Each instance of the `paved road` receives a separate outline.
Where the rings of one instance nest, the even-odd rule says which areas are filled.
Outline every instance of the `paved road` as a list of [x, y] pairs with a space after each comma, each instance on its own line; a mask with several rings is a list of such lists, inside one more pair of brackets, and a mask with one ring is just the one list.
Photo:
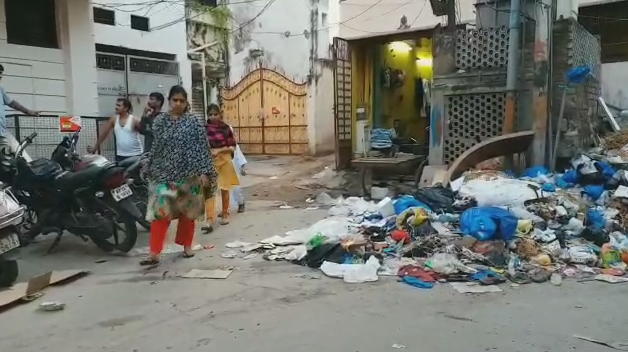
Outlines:
[[[548, 284], [506, 289], [503, 293], [478, 296], [460, 295], [444, 285], [431, 290], [414, 289], [388, 278], [373, 284], [348, 285], [340, 281], [321, 277], [319, 273], [287, 263], [264, 262], [260, 257], [248, 261], [221, 258], [225, 243], [235, 239], [251, 241], [305, 226], [323, 217], [323, 211], [258, 209], [235, 217], [231, 226], [219, 228], [214, 235], [198, 237], [202, 243], [216, 245], [213, 249], [203, 250], [193, 259], [168, 258], [159, 270], [145, 271], [136, 266], [139, 258], [109, 257], [106, 263], [94, 264], [103, 256], [92, 245], [80, 243], [68, 236], [54, 254], [44, 257], [39, 254], [43, 248], [32, 247], [23, 267], [23, 275], [31, 275], [47, 268], [83, 268], [93, 270], [92, 275], [62, 287], [48, 289], [40, 301], [58, 300], [67, 304], [65, 311], [47, 313], [37, 312], [38, 301], [25, 304], [0, 314], [0, 350], [16, 352], [54, 351], [75, 352], [110, 351], [120, 352], [201, 351], [274, 352], [371, 352], [396, 351], [392, 344], [404, 345], [408, 351], [480, 352], [485, 351], [531, 352], [604, 351], [611, 349], [574, 339], [574, 333], [606, 340], [619, 340], [625, 335], [628, 310], [625, 304], [626, 286], [597, 283], [578, 283], [566, 281], [561, 288]], [[239, 267], [228, 279], [220, 281], [184, 279], [176, 277], [192, 268], [215, 268], [224, 265]]]

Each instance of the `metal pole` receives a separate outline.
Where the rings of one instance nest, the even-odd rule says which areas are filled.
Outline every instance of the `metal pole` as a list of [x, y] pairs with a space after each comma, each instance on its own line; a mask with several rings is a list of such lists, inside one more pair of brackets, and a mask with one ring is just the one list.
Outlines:
[[536, 23], [534, 53], [534, 67], [533, 110], [534, 114], [533, 127], [535, 134], [534, 140], [532, 146], [532, 161], [534, 165], [545, 165], [546, 157], [547, 133], [549, 114], [548, 89], [549, 77], [549, 53], [550, 49], [549, 45], [550, 29], [549, 23], [552, 0], [541, 0], [536, 3]]
[[201, 70], [202, 74], [202, 82], [203, 96], [204, 116], [206, 122], [208, 119], [207, 110], [208, 104], [207, 93], [207, 87], [206, 66], [206, 56], [204, 51], [202, 51], [201, 54], [201, 62], [202, 66]]
[[506, 85], [507, 93], [505, 107], [505, 116], [503, 134], [507, 134], [515, 132], [515, 126], [516, 118], [515, 114], [516, 108], [517, 87], [519, 64], [519, 55], [520, 57], [519, 45], [521, 34], [521, 0], [511, 0], [509, 22], [509, 42]]

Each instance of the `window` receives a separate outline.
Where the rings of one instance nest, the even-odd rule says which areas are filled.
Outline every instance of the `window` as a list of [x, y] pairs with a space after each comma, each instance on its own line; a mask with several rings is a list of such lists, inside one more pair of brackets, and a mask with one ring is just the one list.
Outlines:
[[150, 29], [149, 22], [149, 18], [140, 16], [132, 15], [131, 16], [131, 28], [134, 29], [144, 31], [149, 31]]
[[93, 7], [93, 22], [108, 25], [115, 26], [116, 22], [115, 21], [115, 11], [101, 8], [97, 7]]
[[55, 4], [54, 0], [5, 0], [6, 27], [7, 33], [7, 43], [12, 44], [38, 47], [53, 48], [59, 48], [59, 43], [57, 30]]

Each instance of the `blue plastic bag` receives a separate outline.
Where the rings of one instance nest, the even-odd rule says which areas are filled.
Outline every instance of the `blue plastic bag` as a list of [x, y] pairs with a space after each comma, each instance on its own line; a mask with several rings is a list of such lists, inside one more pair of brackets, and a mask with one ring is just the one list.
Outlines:
[[542, 185], [542, 190], [548, 192], [555, 192], [556, 190], [556, 186], [552, 184], [547, 183]]
[[593, 201], [597, 201], [602, 195], [604, 193], [605, 189], [603, 185], [586, 185], [581, 193], [588, 195]]
[[596, 229], [604, 229], [606, 223], [603, 212], [600, 211], [595, 209], [589, 209], [587, 212], [587, 226], [589, 226]]
[[534, 166], [525, 170], [521, 176], [523, 177], [534, 178], [538, 177], [540, 175], [546, 175], [550, 173], [548, 169], [543, 166]]
[[410, 208], [416, 207], [420, 207], [426, 209], [429, 213], [432, 210], [425, 204], [419, 201], [412, 196], [405, 195], [397, 199], [393, 204], [394, 209], [397, 216]]
[[507, 210], [495, 207], [474, 207], [463, 212], [460, 218], [460, 230], [466, 235], [471, 236], [481, 241], [485, 241], [497, 239], [501, 239], [505, 241], [510, 241], [514, 236], [516, 232], [518, 221], [516, 217]]
[[569, 184], [577, 184], [579, 180], [579, 175], [577, 171], [575, 170], [569, 170], [562, 176], [562, 180]]
[[614, 176], [616, 172], [616, 170], [609, 164], [605, 162], [597, 162], [597, 164], [602, 170], [603, 175], [607, 178], [610, 178]]

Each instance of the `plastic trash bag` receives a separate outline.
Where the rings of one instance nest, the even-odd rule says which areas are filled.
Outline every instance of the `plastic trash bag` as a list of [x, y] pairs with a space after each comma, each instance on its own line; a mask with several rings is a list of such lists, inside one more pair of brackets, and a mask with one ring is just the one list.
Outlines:
[[378, 277], [377, 272], [381, 266], [378, 259], [374, 256], [372, 256], [363, 264], [340, 264], [327, 261], [323, 262], [320, 268], [325, 275], [331, 277], [342, 278], [347, 283], [356, 283], [373, 282], [378, 281]]
[[505, 241], [511, 241], [517, 231], [518, 219], [507, 210], [495, 207], [476, 207], [469, 209], [462, 213], [460, 220], [460, 230], [466, 235], [471, 236], [481, 241], [485, 241], [497, 239], [501, 239]]
[[603, 194], [605, 190], [605, 189], [603, 185], [586, 185], [581, 193], [585, 194], [590, 197], [593, 201], [597, 201]]
[[589, 209], [587, 212], [587, 218], [586, 225], [591, 227], [595, 229], [604, 229], [606, 222], [606, 221], [604, 217], [604, 212], [594, 209]]
[[455, 194], [452, 190], [439, 186], [432, 187], [424, 188], [420, 189], [415, 192], [415, 198], [429, 207], [432, 211], [437, 212], [442, 212], [451, 213], [455, 211], [453, 206], [454, 202]]
[[397, 216], [396, 221], [396, 227], [399, 229], [404, 229], [406, 224], [414, 227], [422, 225], [425, 221], [429, 220], [429, 212], [425, 208], [421, 207], [414, 207], [406, 210], [402, 213]]
[[527, 169], [523, 172], [521, 176], [533, 179], [538, 177], [540, 175], [546, 175], [550, 173], [548, 169], [543, 166], [534, 166]]
[[406, 210], [413, 207], [424, 207], [428, 212], [432, 210], [425, 204], [419, 201], [415, 198], [409, 195], [404, 195], [393, 202], [395, 213], [398, 215], [402, 213]]

